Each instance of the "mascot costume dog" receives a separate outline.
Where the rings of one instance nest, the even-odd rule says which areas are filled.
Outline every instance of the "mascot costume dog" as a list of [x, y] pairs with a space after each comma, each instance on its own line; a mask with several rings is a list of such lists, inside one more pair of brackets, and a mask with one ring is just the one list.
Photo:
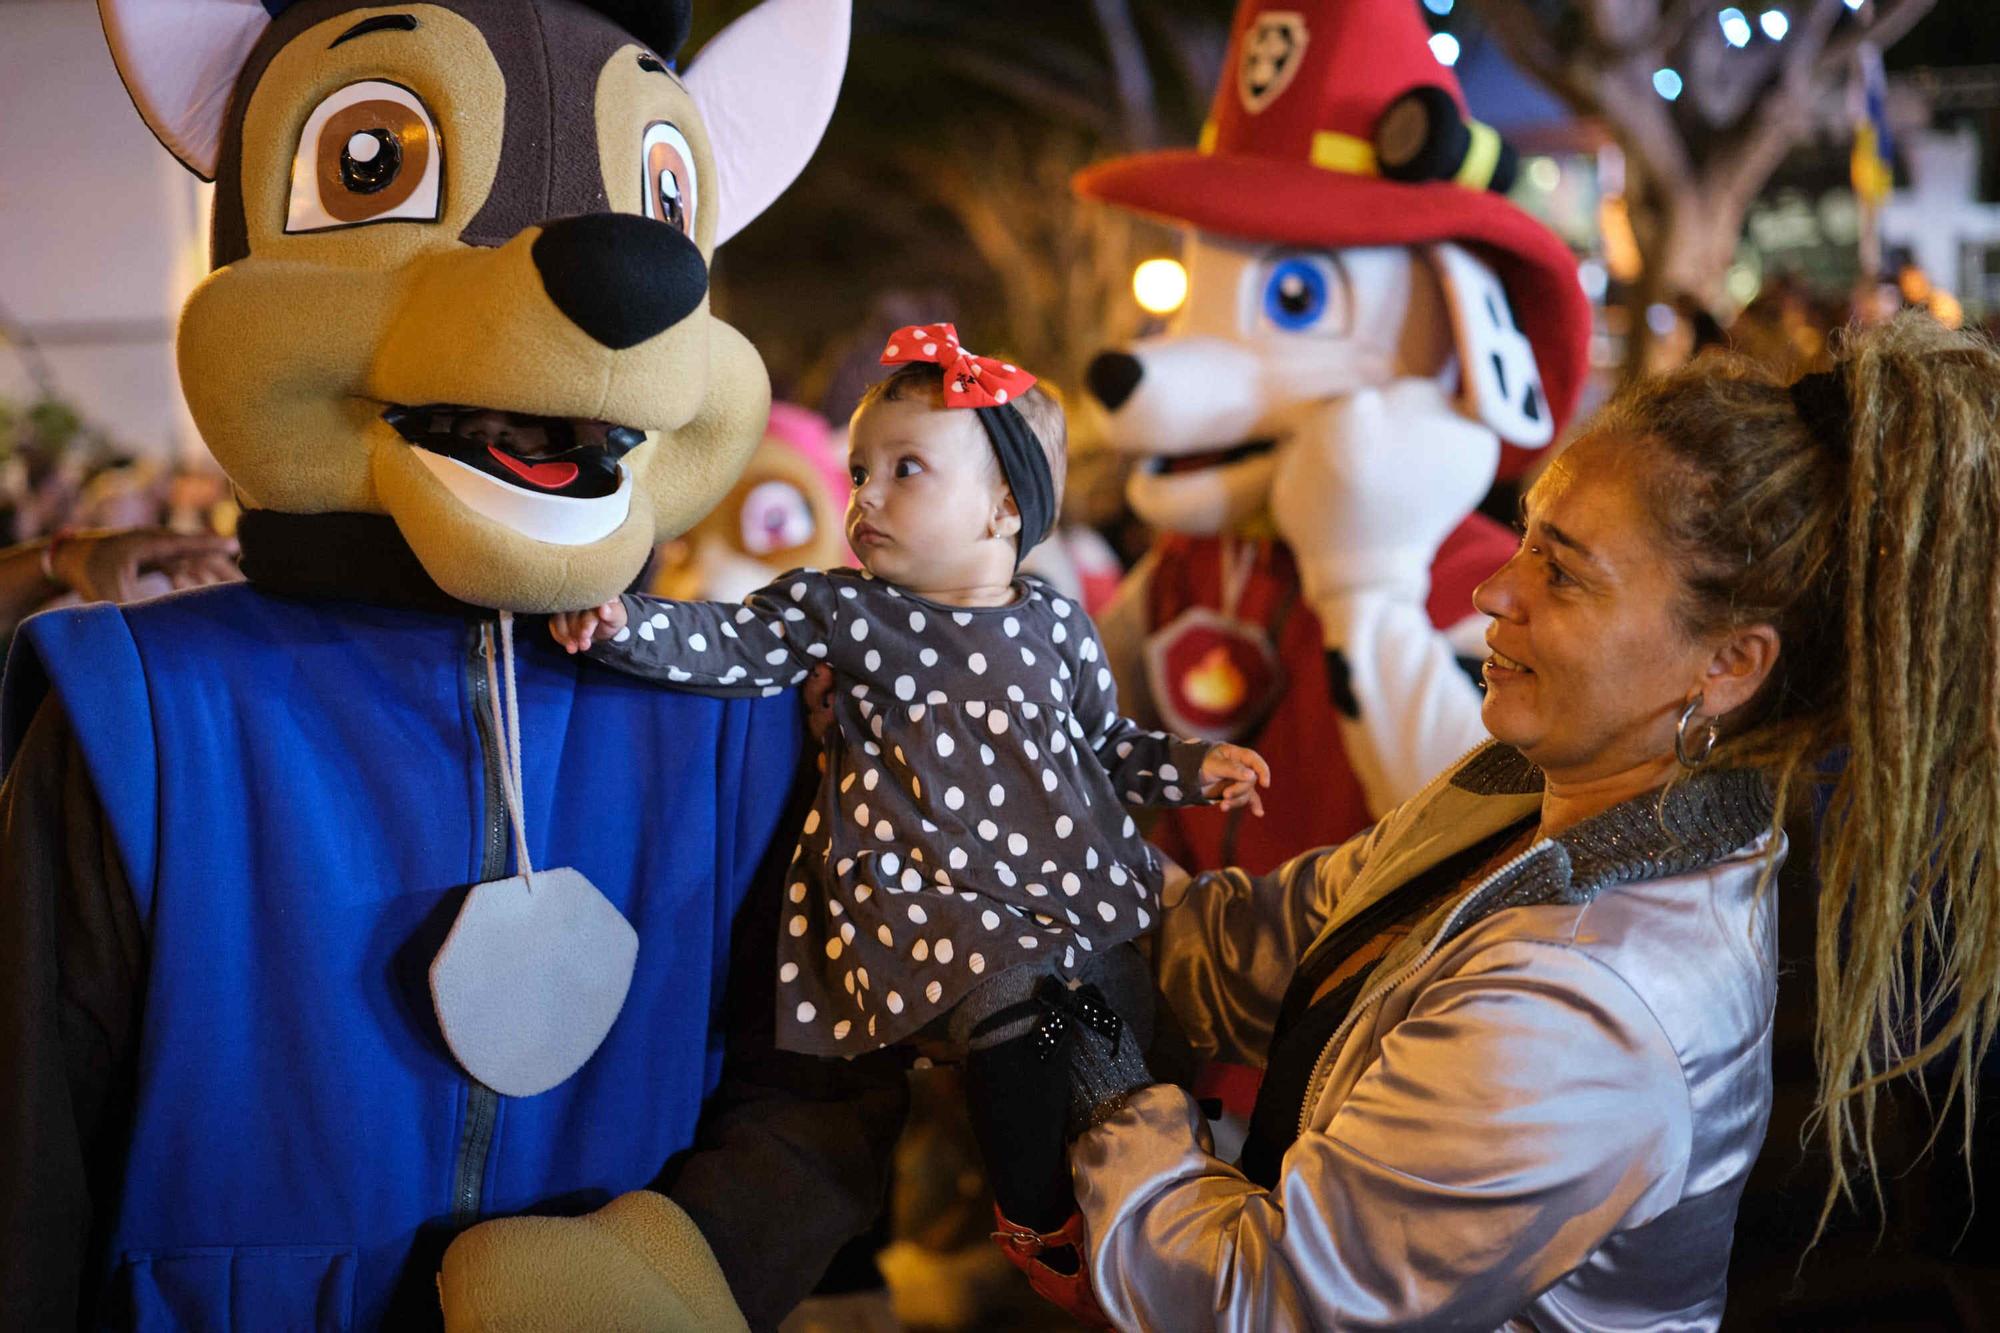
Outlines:
[[[592, 605], [633, 583], [655, 542], [684, 530], [728, 492], [765, 429], [770, 391], [756, 352], [708, 307], [712, 251], [761, 211], [806, 163], [830, 115], [846, 58], [847, 0], [768, 0], [711, 42], [683, 76], [670, 64], [690, 20], [686, 0], [102, 0], [105, 30], [136, 106], [168, 149], [215, 185], [212, 274], [187, 303], [178, 347], [194, 418], [242, 496], [245, 585], [37, 617], [16, 640], [0, 722], [0, 1064], [1, 1304], [10, 1327], [334, 1329], [435, 1324], [443, 1244], [482, 1216], [599, 1211], [572, 1225], [653, 1260], [648, 1326], [741, 1326], [713, 1258], [684, 1212], [644, 1188], [688, 1144], [722, 1060], [718, 1023], [731, 922], [768, 848], [789, 851], [781, 820], [802, 744], [796, 699], [766, 679], [723, 701], [641, 688], [566, 657], [537, 632], [512, 651], [510, 614]], [[471, 1277], [454, 1294], [452, 1322], [477, 1327], [505, 1296]]]
[[1103, 162], [1077, 177], [1078, 193], [1188, 226], [1189, 298], [1167, 335], [1097, 356], [1085, 377], [1117, 447], [1137, 457], [1128, 501], [1163, 534], [1102, 619], [1122, 696], [1173, 730], [1255, 745], [1279, 775], [1261, 822], [1203, 810], [1176, 811], [1153, 835], [1190, 869], [1236, 864], [1264, 871], [1305, 847], [1342, 841], [1409, 796], [1483, 737], [1475, 689], [1453, 647], [1484, 657], [1469, 593], [1512, 553], [1511, 534], [1472, 512], [1497, 477], [1513, 475], [1563, 427], [1585, 375], [1589, 313], [1571, 255], [1556, 237], [1503, 199], [1513, 161], [1490, 128], [1468, 121], [1455, 77], [1433, 57], [1415, 0], [1244, 0], [1236, 15], [1222, 81], [1199, 147]]

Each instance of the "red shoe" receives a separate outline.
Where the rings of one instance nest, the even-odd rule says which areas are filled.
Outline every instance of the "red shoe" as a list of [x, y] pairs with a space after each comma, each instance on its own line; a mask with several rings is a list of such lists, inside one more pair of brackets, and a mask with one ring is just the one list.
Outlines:
[[[1073, 1213], [1060, 1229], [1043, 1234], [1008, 1221], [996, 1204], [994, 1212], [998, 1228], [992, 1235], [1005, 1257], [1027, 1276], [1030, 1286], [1039, 1295], [1077, 1320], [1083, 1327], [1094, 1330], [1116, 1330], [1095, 1297], [1090, 1284], [1082, 1213]], [[1073, 1257], [1074, 1269], [1065, 1272], [1040, 1258], [1046, 1252], [1068, 1249]]]

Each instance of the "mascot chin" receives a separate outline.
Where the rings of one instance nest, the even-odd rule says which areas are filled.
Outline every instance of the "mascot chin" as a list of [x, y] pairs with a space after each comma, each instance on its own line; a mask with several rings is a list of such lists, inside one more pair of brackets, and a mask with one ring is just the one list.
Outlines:
[[1122, 697], [1144, 701], [1170, 730], [1254, 745], [1278, 773], [1262, 822], [1202, 810], [1174, 811], [1155, 835], [1172, 856], [1196, 870], [1230, 863], [1264, 871], [1303, 848], [1344, 840], [1405, 799], [1483, 737], [1477, 690], [1460, 654], [1485, 655], [1470, 590], [1512, 553], [1511, 534], [1472, 511], [1497, 478], [1514, 475], [1561, 430], [1585, 376], [1589, 313], [1571, 255], [1554, 235], [1504, 200], [1514, 160], [1490, 128], [1469, 120], [1453, 73], [1434, 59], [1414, 0], [1243, 0], [1235, 18], [1224, 74], [1199, 146], [1101, 163], [1077, 177], [1078, 193], [1186, 226], [1190, 295], [1168, 334], [1097, 356], [1086, 376], [1113, 444], [1136, 458], [1128, 500], [1162, 535], [1103, 618]]
[[[687, 0], [101, 0], [103, 23], [133, 102], [165, 147], [215, 186], [211, 275], [187, 302], [178, 339], [181, 375], [198, 427], [241, 495], [245, 585], [42, 615], [19, 633], [0, 705], [0, 1058], [9, 1072], [0, 1113], [0, 1306], [19, 1327], [396, 1329], [450, 1323], [518, 1327], [508, 1302], [553, 1297], [526, 1269], [438, 1280], [444, 1245], [480, 1218], [529, 1213], [649, 1263], [617, 1296], [644, 1304], [646, 1327], [726, 1328], [744, 1322], [698, 1229], [649, 1184], [689, 1144], [723, 1056], [718, 1024], [733, 920], [767, 850], [789, 852], [785, 808], [802, 741], [795, 699], [767, 680], [726, 701], [637, 688], [561, 654], [538, 629], [514, 646], [511, 614], [592, 605], [633, 584], [655, 543], [681, 533], [728, 494], [766, 428], [769, 387], [758, 355], [709, 309], [713, 250], [766, 207], [805, 164], [830, 116], [847, 53], [847, 0], [765, 0], [678, 71]], [[594, 1249], [556, 1242], [571, 1284], [592, 1284]], [[555, 1324], [622, 1326], [572, 1309]]]

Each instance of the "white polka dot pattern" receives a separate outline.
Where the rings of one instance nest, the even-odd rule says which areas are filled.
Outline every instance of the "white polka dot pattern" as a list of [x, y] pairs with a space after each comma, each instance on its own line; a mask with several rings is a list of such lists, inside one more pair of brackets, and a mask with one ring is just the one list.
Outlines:
[[1148, 928], [1157, 905], [1157, 868], [1122, 805], [1200, 798], [1193, 779], [1203, 748], [1141, 729], [1117, 715], [1114, 684], [1089, 619], [1033, 582], [1006, 608], [943, 607], [857, 571], [791, 574], [738, 605], [632, 602], [626, 639], [592, 649], [612, 665], [688, 688], [742, 695], [779, 691], [817, 662], [832, 666], [837, 682], [822, 799], [805, 815], [795, 867], [785, 881], [778, 975], [779, 1045], [791, 1050], [850, 1055], [904, 1038], [958, 1002], [986, 971], [1027, 963], [1063, 970]]

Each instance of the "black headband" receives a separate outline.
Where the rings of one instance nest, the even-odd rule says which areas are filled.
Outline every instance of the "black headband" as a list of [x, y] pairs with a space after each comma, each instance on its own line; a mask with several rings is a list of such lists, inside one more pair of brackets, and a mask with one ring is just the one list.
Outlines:
[[1054, 522], [1055, 488], [1049, 463], [1042, 446], [1016, 407], [1011, 402], [976, 408], [974, 412], [992, 444], [1020, 515], [1021, 526], [1017, 539], [1017, 563], [1048, 534]]
[[1844, 377], [1838, 369], [1808, 374], [1790, 386], [1789, 392], [1795, 411], [1817, 443], [1837, 457], [1845, 459], [1850, 451], [1851, 412]]

